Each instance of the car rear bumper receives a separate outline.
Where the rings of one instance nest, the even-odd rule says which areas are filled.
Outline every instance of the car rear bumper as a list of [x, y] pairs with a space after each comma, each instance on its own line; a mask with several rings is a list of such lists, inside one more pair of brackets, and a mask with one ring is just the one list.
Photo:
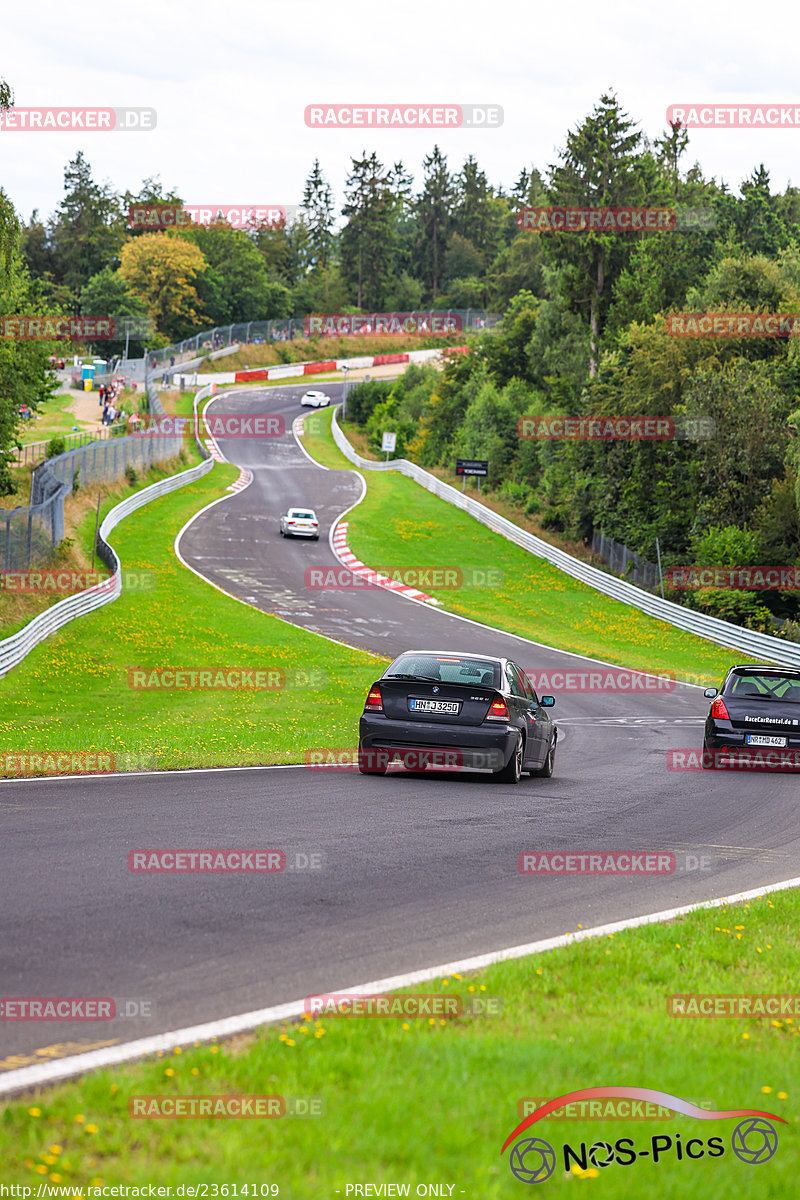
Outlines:
[[785, 730], [766, 730], [754, 729], [740, 730], [733, 728], [732, 723], [726, 722], [723, 724], [717, 723], [713, 725], [707, 724], [705, 728], [705, 743], [711, 749], [723, 750], [727, 748], [755, 752], [766, 748], [762, 746], [750, 745], [745, 741], [748, 734], [759, 736], [777, 736], [785, 739], [785, 748], [800, 752], [800, 737], [796, 734], [790, 734]]
[[432, 751], [430, 766], [453, 770], [466, 769], [500, 770], [508, 764], [515, 746], [519, 731], [507, 725], [489, 726], [438, 725], [420, 721], [405, 721], [387, 718], [378, 714], [366, 714], [361, 717], [359, 724], [359, 745], [362, 751], [383, 750], [402, 759], [404, 755], [413, 756], [415, 752]]

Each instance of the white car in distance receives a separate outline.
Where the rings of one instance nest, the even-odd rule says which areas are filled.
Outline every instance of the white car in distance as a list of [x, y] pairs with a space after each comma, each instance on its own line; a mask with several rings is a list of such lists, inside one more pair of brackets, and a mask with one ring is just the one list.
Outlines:
[[290, 536], [307, 537], [317, 540], [319, 539], [319, 524], [314, 510], [309, 508], [291, 508], [280, 517], [280, 534], [284, 537]]
[[317, 390], [309, 390], [303, 396], [301, 400], [301, 406], [307, 406], [317, 408], [325, 407], [331, 405], [331, 398], [322, 392]]

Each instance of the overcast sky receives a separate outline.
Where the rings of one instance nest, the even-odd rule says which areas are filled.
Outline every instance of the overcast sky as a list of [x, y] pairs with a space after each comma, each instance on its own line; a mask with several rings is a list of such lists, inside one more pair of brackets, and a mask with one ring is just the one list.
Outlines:
[[[136, 191], [146, 176], [158, 176], [191, 204], [297, 205], [314, 158], [318, 157], [340, 207], [350, 157], [374, 150], [386, 164], [402, 160], [420, 185], [422, 157], [438, 142], [455, 170], [472, 151], [492, 183], [511, 187], [523, 166], [548, 167], [566, 138], [608, 88], [615, 90], [628, 113], [651, 138], [664, 133], [667, 106], [685, 101], [800, 103], [797, 62], [800, 15], [796, 3], [665, 4], [568, 2], [436, 3], [418, 0], [390, 4], [309, 0], [257, 3], [172, 0], [168, 3], [111, 4], [85, 0], [76, 5], [40, 0], [34, 5], [14, 4], [4, 14], [0, 73], [14, 89], [16, 107], [131, 106], [155, 108], [158, 128], [150, 132], [0, 132], [0, 182], [26, 220], [35, 207], [48, 216], [63, 196], [63, 167], [82, 148], [97, 180]], [[776, 189], [800, 180], [800, 127], [771, 130], [693, 130], [683, 166], [699, 161], [705, 173], [727, 181], [732, 190], [763, 161]], [[307, 128], [303, 113], [309, 103], [500, 104], [505, 118], [500, 128], [427, 131]]]

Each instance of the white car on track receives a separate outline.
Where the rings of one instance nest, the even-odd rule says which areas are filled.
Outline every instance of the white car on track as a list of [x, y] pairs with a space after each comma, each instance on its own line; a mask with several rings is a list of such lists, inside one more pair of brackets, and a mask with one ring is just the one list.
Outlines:
[[330, 397], [318, 390], [309, 390], [303, 396], [301, 400], [301, 406], [306, 406], [318, 408], [328, 406], [332, 403]]
[[309, 508], [289, 508], [287, 512], [280, 517], [280, 534], [284, 537], [290, 536], [307, 537], [317, 540], [319, 539], [319, 524], [314, 510]]

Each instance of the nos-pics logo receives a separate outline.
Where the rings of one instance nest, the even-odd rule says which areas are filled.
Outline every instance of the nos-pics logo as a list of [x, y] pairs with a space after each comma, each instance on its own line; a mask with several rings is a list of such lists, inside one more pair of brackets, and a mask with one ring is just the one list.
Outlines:
[[[554, 1173], [559, 1157], [563, 1158], [563, 1168], [567, 1173], [574, 1167], [586, 1170], [591, 1167], [604, 1168], [614, 1164], [631, 1165], [641, 1157], [657, 1163], [667, 1159], [680, 1161], [722, 1157], [729, 1151], [722, 1136], [694, 1137], [684, 1141], [678, 1133], [652, 1135], [642, 1148], [638, 1148], [632, 1138], [624, 1137], [611, 1142], [602, 1140], [573, 1146], [565, 1142], [558, 1152], [550, 1142], [538, 1137], [528, 1137], [514, 1146], [509, 1157], [510, 1170], [517, 1179], [528, 1184], [545, 1182]], [[778, 1136], [772, 1121], [786, 1123], [783, 1117], [761, 1110], [741, 1109], [710, 1111], [667, 1093], [648, 1088], [628, 1087], [599, 1087], [579, 1090], [554, 1098], [535, 1110], [516, 1127], [503, 1144], [501, 1154], [523, 1133], [535, 1123], [567, 1104], [590, 1099], [617, 1098], [656, 1104], [692, 1118], [705, 1121], [741, 1118], [731, 1133], [730, 1149], [737, 1159], [749, 1165], [757, 1165], [771, 1160], [777, 1148]]]

